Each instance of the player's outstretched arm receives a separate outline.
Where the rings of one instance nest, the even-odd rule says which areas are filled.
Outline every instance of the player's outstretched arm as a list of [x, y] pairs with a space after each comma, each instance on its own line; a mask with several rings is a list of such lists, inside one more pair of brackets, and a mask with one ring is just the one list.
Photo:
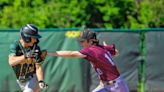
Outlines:
[[55, 52], [48, 52], [47, 55], [52, 56], [66, 57], [73, 58], [83, 58], [87, 56], [82, 54], [78, 51], [57, 51]]

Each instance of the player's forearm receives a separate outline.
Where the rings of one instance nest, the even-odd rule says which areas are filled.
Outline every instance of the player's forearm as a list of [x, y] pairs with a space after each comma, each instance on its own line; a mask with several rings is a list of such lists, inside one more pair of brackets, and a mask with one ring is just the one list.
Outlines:
[[52, 52], [48, 53], [49, 56], [53, 56], [66, 57], [73, 57], [71, 55], [71, 51], [55, 51], [57, 52]]
[[47, 55], [52, 56], [66, 57], [70, 57], [70, 58], [74, 57], [75, 58], [80, 58], [84, 56], [80, 56], [82, 55], [77, 51], [57, 51], [55, 52], [51, 52], [47, 53]]
[[47, 55], [50, 56], [57, 56], [57, 53], [55, 52], [48, 52]]
[[38, 81], [44, 80], [43, 79], [43, 72], [41, 64], [36, 64], [36, 74]]
[[25, 58], [23, 54], [22, 56], [9, 56], [9, 64], [12, 66], [14, 66], [22, 62], [22, 60], [26, 59]]

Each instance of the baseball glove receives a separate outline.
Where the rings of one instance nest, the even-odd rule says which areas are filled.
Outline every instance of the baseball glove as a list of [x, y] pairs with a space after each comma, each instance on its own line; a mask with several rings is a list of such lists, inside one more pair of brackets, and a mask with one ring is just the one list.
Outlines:
[[36, 55], [35, 60], [36, 63], [43, 63], [43, 62], [45, 59], [47, 55], [47, 50], [43, 50], [41, 51]]
[[41, 57], [42, 61], [44, 61], [47, 55], [47, 50], [42, 50], [41, 53]]

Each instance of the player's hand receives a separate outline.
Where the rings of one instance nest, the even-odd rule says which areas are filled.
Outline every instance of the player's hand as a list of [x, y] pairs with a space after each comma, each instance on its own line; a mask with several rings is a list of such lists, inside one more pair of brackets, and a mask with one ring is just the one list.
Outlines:
[[32, 61], [33, 61], [33, 58], [26, 58], [28, 61], [25, 62]]
[[40, 82], [39, 80], [39, 87], [42, 89], [47, 89], [48, 87], [48, 86], [45, 82], [41, 80]]
[[119, 52], [116, 48], [115, 51], [116, 54], [113, 56], [117, 57], [115, 56], [119, 56]]
[[107, 46], [106, 42], [104, 41], [103, 40], [103, 45], [106, 46]]
[[24, 54], [25, 58], [34, 58], [35, 57], [35, 53], [31, 51], [26, 52]]

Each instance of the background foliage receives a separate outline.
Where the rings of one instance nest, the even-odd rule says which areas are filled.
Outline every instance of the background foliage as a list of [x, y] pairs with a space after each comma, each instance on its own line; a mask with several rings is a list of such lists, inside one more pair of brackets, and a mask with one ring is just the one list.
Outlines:
[[163, 27], [164, 25], [164, 0], [1, 0], [0, 3], [0, 28], [18, 28], [23, 25], [27, 23], [31, 23], [35, 24], [41, 28], [68, 28], [85, 26], [93, 28], [103, 28], [101, 27], [108, 28], [134, 28]]

